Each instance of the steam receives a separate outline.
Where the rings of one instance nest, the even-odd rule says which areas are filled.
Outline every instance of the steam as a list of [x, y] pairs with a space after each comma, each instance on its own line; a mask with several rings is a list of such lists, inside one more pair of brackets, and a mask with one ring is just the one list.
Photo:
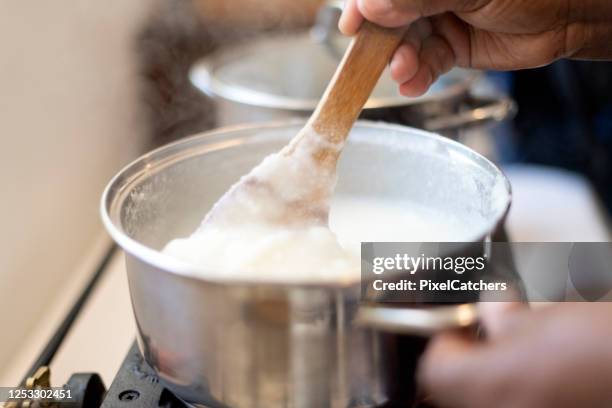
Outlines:
[[154, 147], [183, 137], [216, 127], [214, 102], [195, 88], [188, 80], [189, 70], [196, 61], [219, 48], [249, 41], [255, 41], [256, 37], [274, 32], [300, 30], [311, 26], [322, 0], [164, 0], [157, 3], [154, 10], [142, 29], [136, 43], [141, 75], [141, 96], [148, 122], [151, 143]]

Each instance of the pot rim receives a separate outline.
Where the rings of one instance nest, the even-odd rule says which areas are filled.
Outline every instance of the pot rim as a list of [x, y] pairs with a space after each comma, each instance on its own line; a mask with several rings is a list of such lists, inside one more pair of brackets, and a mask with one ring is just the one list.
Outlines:
[[[245, 130], [258, 130], [275, 129], [306, 124], [302, 118], [289, 120], [228, 126], [196, 134], [162, 146], [142, 155], [125, 166], [112, 178], [103, 191], [100, 203], [100, 213], [103, 224], [111, 237], [125, 252], [162, 271], [187, 278], [210, 283], [246, 286], [281, 287], [308, 287], [341, 288], [359, 286], [360, 279], [350, 282], [330, 281], [302, 281], [284, 282], [276, 280], [246, 280], [242, 278], [223, 278], [215, 274], [207, 274], [204, 269], [194, 267], [186, 262], [173, 258], [134, 239], [125, 232], [121, 225], [118, 205], [131, 190], [132, 186], [143, 177], [147, 177], [173, 163], [192, 156], [229, 147], [241, 142], [236, 140], [205, 143], [198, 149], [180, 149], [185, 145], [189, 145], [197, 141]], [[390, 131], [410, 131], [427, 138], [442, 139], [454, 148], [480, 161], [502, 177], [506, 195], [504, 204], [489, 223], [489, 227], [480, 235], [476, 235], [473, 242], [486, 239], [493, 230], [504, 221], [509, 211], [512, 199], [512, 190], [509, 180], [502, 170], [487, 158], [460, 143], [437, 134], [405, 126], [371, 121], [359, 120], [354, 125], [363, 128], [372, 128]]]
[[[296, 98], [259, 91], [243, 86], [228, 83], [219, 79], [215, 72], [218, 68], [235, 59], [253, 47], [253, 42], [244, 45], [240, 45], [214, 52], [210, 55], [197, 61], [189, 70], [189, 80], [197, 89], [214, 98], [220, 98], [237, 103], [256, 107], [289, 111], [296, 111], [309, 112], [314, 110], [321, 98]], [[483, 76], [483, 72], [475, 70], [460, 68], [456, 68], [452, 71], [461, 75], [461, 79], [438, 91], [431, 91], [420, 97], [409, 98], [399, 95], [380, 97], [371, 97], [366, 103], [363, 109], [376, 109], [411, 106], [446, 101], [467, 93], [474, 83]], [[270, 36], [258, 41], [258, 46], [269, 47], [269, 43], [294, 41], [307, 36], [303, 33], [298, 35]]]

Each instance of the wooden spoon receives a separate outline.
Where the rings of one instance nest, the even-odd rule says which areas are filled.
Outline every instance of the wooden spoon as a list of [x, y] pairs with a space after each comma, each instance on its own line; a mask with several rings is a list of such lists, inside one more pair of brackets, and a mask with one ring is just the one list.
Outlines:
[[370, 96], [387, 64], [402, 40], [404, 29], [400, 28], [396, 29], [384, 28], [369, 22], [364, 22], [348, 48], [341, 62], [329, 84], [310, 120], [312, 127], [323, 137], [334, 143], [343, 142], [347, 137], [353, 125]]
[[296, 225], [328, 223], [329, 201], [335, 185], [335, 168], [343, 146], [353, 125], [371, 94], [393, 53], [401, 42], [404, 30], [384, 28], [365, 21], [351, 43], [316, 109], [303, 129], [278, 153], [267, 158], [231, 188], [215, 205], [205, 219], [204, 226], [213, 223], [239, 223], [252, 222]]

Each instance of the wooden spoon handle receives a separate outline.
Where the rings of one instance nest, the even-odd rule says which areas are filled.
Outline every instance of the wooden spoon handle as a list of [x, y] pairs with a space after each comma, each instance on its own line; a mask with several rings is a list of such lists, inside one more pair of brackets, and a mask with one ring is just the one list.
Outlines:
[[365, 21], [351, 43], [315, 111], [311, 117], [310, 123], [318, 134], [326, 138], [333, 143], [339, 143], [344, 141], [376, 85], [383, 71], [402, 39], [405, 29], [400, 27], [395, 29], [380, 27], [370, 22]]

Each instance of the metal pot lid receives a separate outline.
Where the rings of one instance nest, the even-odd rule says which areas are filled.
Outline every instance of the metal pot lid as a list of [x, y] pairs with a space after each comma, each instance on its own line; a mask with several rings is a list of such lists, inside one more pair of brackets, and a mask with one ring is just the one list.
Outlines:
[[[199, 89], [209, 95], [248, 105], [278, 109], [308, 111], [313, 110], [323, 93], [339, 62], [337, 53], [330, 49], [330, 45], [314, 41], [309, 34], [295, 34], [267, 38], [253, 43], [223, 50], [196, 63], [190, 73], [191, 82]], [[424, 96], [416, 98], [406, 98], [399, 94], [397, 85], [391, 78], [387, 69], [365, 107], [370, 108], [379, 108], [417, 104], [453, 98], [467, 92], [479, 75], [478, 71], [455, 69], [439, 79]], [[340, 52], [348, 45], [348, 39], [342, 38], [333, 42]]]

